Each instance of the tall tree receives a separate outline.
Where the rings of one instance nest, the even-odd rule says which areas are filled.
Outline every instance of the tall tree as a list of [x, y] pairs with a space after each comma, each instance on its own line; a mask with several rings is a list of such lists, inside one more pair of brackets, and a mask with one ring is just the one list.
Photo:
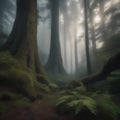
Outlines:
[[70, 42], [71, 50], [70, 48], [71, 52], [70, 50], [71, 54], [71, 59], [70, 57], [71, 61], [71, 74], [73, 71], [73, 65], [74, 67], [73, 62], [73, 48], [72, 44], [73, 46], [72, 42], [72, 38], [70, 28], [68, 32]]
[[77, 40], [76, 34], [77, 30], [76, 32], [77, 28], [76, 27], [76, 23], [75, 21], [74, 28], [74, 42], [75, 54], [75, 69], [77, 70], [79, 66], [78, 61], [78, 53]]
[[105, 2], [106, 1], [102, 0], [97, 1], [99, 2], [100, 10], [101, 24], [102, 39], [104, 40], [106, 37], [106, 33], [105, 20], [104, 8], [104, 4]]
[[97, 56], [96, 49], [96, 45], [95, 32], [94, 19], [94, 13], [93, 12], [94, 8], [91, 6], [90, 5], [90, 0], [88, 0], [88, 8], [89, 16], [90, 30], [91, 35], [92, 47], [92, 51], [93, 55], [92, 56], [93, 60], [91, 62], [93, 61], [94, 64], [92, 64], [92, 71], [96, 71], [96, 67], [98, 69], [97, 67], [98, 63], [98, 60], [96, 60]]
[[84, 22], [85, 26], [85, 41], [86, 53], [87, 65], [87, 69], [89, 75], [92, 71], [90, 59], [89, 45], [89, 37], [88, 24], [88, 1], [86, 0], [84, 0], [84, 14], [85, 24]]
[[67, 48], [66, 40], [67, 34], [66, 36], [67, 28], [67, 23], [65, 13], [64, 16], [64, 55], [65, 67], [67, 66], [67, 52], [66, 54]]
[[1, 50], [3, 50], [10, 51], [12, 55], [13, 55], [21, 62], [26, 66], [32, 69], [34, 71], [32, 72], [40, 73], [42, 72], [41, 65], [38, 55], [37, 44], [37, 0], [17, 0], [17, 11], [15, 20], [12, 31], [7, 42], [2, 46]]
[[50, 49], [50, 53], [48, 61], [46, 65], [46, 70], [51, 72], [54, 73], [61, 73], [61, 74], [65, 73], [64, 66], [63, 68], [63, 63], [61, 53], [61, 51], [59, 37], [59, 0], [51, 0], [52, 8], [51, 12], [52, 16], [51, 31], [51, 42]]

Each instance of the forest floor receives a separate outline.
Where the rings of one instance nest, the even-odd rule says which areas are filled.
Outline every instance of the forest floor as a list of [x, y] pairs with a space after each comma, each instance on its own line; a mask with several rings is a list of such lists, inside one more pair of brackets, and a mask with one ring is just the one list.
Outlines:
[[13, 108], [9, 110], [1, 117], [0, 118], [2, 120], [71, 120], [68, 117], [64, 116], [58, 115], [55, 110], [53, 104], [55, 104], [54, 102], [56, 99], [56, 95], [54, 94], [50, 94], [52, 95], [47, 95], [42, 99], [35, 100], [32, 104], [30, 108]]

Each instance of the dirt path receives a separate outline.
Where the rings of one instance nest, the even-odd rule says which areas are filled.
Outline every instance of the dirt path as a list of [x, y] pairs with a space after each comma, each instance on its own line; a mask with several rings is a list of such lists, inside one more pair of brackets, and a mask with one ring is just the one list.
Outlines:
[[5, 116], [2, 117], [2, 120], [70, 120], [66, 118], [63, 116], [58, 116], [53, 108], [45, 103], [41, 100], [37, 100], [31, 105], [33, 106], [29, 109], [22, 108], [18, 109], [13, 108], [13, 109], [7, 112]]

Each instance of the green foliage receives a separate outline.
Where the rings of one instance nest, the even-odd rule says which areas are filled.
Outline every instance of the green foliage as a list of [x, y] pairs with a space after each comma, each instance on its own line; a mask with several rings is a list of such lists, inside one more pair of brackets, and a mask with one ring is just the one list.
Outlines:
[[116, 70], [112, 72], [111, 72], [110, 76], [106, 79], [109, 80], [111, 82], [110, 89], [109, 88], [110, 93], [119, 97], [120, 97], [120, 70]]
[[67, 110], [69, 109], [70, 110], [74, 112], [76, 116], [77, 115], [80, 114], [83, 110], [87, 109], [89, 112], [93, 114], [97, 117], [97, 116], [101, 116], [101, 118], [105, 119], [105, 117], [109, 118], [113, 120], [116, 120], [118, 118], [118, 114], [120, 114], [120, 110], [119, 106], [118, 106], [113, 102], [112, 97], [108, 94], [89, 93], [85, 95], [79, 93], [81, 92], [75, 90], [75, 89], [73, 90], [67, 90], [60, 93], [61, 95], [61, 96], [58, 100], [58, 101], [56, 105], [58, 109], [62, 109], [63, 111], [63, 108]]
[[75, 90], [69, 90], [63, 91], [61, 92], [61, 96], [58, 100], [57, 104], [55, 105], [59, 107], [60, 106], [67, 106], [67, 108], [73, 109], [76, 115], [77, 114], [81, 112], [79, 111], [81, 111], [85, 108], [89, 110], [91, 113], [95, 114], [96, 112], [96, 101], [93, 99], [87, 96], [80, 94], [80, 89], [78, 88], [73, 89]]
[[[37, 74], [36, 77], [38, 82], [43, 83], [41, 84], [46, 84], [46, 85], [50, 84], [50, 82], [47, 76], [48, 75]], [[44, 73], [44, 72], [43, 71], [43, 73]]]
[[55, 91], [59, 89], [59, 86], [57, 84], [51, 83], [50, 82], [49, 86], [52, 91]]
[[103, 113], [105, 114], [103, 115], [109, 116], [114, 120], [118, 120], [118, 114], [120, 114], [120, 107], [116, 105], [114, 101], [112, 100], [112, 96], [111, 96], [108, 94], [95, 94], [95, 93], [90, 96], [97, 101], [97, 105], [98, 111], [102, 112]]
[[21, 95], [17, 95], [16, 93], [5, 91], [1, 92], [0, 93], [0, 115], [1, 115], [5, 113], [9, 110], [10, 110], [14, 108], [27, 108], [31, 107], [31, 103], [29, 99], [24, 97]]
[[39, 82], [35, 82], [35, 86], [38, 92], [41, 92], [39, 91], [49, 93], [51, 91], [48, 85], [43, 84]]
[[120, 70], [116, 70], [112, 72], [111, 73], [111, 74], [120, 75]]
[[77, 91], [81, 94], [86, 94], [87, 90], [85, 86], [84, 86], [82, 82], [78, 81], [73, 81], [69, 83], [67, 87], [69, 89], [75, 91]]

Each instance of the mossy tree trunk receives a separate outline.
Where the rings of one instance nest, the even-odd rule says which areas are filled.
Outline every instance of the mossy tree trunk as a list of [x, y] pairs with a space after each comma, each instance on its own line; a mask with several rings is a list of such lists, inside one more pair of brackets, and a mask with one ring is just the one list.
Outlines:
[[59, 0], [51, 0], [52, 8], [51, 13], [52, 11], [52, 16], [51, 31], [51, 42], [50, 49], [50, 53], [48, 61], [46, 65], [46, 70], [49, 72], [54, 73], [58, 74], [56, 73], [64, 74], [65, 72], [63, 65], [63, 59], [62, 61], [61, 51], [59, 37]]
[[81, 80], [86, 86], [88, 86], [92, 85], [97, 82], [106, 80], [106, 79], [110, 74], [111, 72], [115, 70], [119, 70], [120, 68], [120, 52], [118, 52], [118, 53], [110, 58], [103, 67], [102, 71], [97, 74], [86, 78]]
[[26, 66], [30, 68], [35, 72], [37, 73], [41, 73], [42, 69], [41, 64], [39, 60], [38, 54], [37, 43], [37, 0], [17, 0], [17, 11], [15, 20], [12, 31], [7, 42], [2, 46], [1, 50], [3, 50], [10, 51], [13, 56], [14, 56], [21, 62]]

